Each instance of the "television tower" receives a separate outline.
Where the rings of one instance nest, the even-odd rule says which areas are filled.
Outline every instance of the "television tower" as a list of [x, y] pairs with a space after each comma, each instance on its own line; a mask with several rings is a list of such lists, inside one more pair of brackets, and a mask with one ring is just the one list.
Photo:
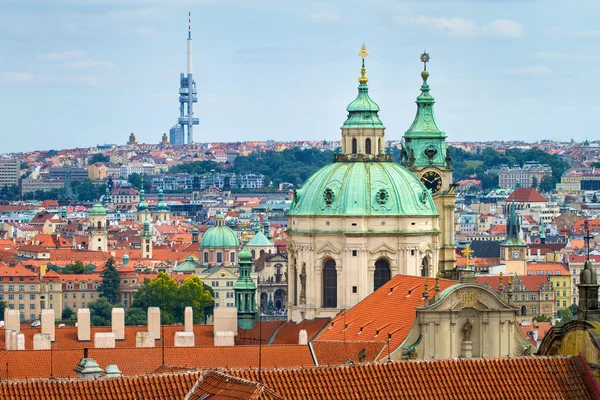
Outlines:
[[185, 128], [187, 125], [187, 144], [193, 144], [193, 125], [199, 125], [199, 119], [193, 117], [193, 103], [197, 102], [197, 93], [196, 84], [192, 76], [192, 48], [191, 25], [191, 11], [188, 14], [188, 28], [187, 51], [187, 76], [183, 73], [180, 74], [180, 86], [179, 91], [180, 115], [178, 119], [178, 124], [180, 125], [182, 134], [185, 134]]

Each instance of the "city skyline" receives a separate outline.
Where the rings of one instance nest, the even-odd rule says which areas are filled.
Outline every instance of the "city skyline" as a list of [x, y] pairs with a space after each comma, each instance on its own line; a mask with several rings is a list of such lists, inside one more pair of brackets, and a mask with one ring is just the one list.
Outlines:
[[[347, 105], [355, 96], [360, 63], [356, 53], [363, 41], [371, 54], [366, 64], [371, 96], [380, 106], [388, 140], [399, 140], [414, 118], [416, 97], [421, 83], [419, 56], [425, 48], [431, 55], [429, 84], [435, 98], [438, 121], [451, 141], [488, 140], [595, 139], [587, 130], [600, 103], [593, 95], [600, 86], [597, 81], [578, 72], [600, 57], [592, 45], [600, 33], [594, 27], [592, 18], [555, 1], [435, 1], [425, 5], [414, 2], [399, 5], [394, 2], [302, 2], [284, 6], [267, 0], [249, 5], [239, 1], [184, 1], [180, 2], [94, 1], [79, 2], [63, 0], [42, 4], [35, 1], [5, 1], [2, 14], [8, 22], [0, 29], [3, 52], [0, 63], [0, 87], [3, 92], [0, 115], [4, 123], [2, 152], [83, 147], [104, 143], [123, 143], [128, 133], [134, 131], [140, 143], [158, 143], [163, 132], [168, 132], [178, 117], [177, 85], [186, 62], [187, 12], [192, 11], [192, 27], [196, 41], [194, 75], [199, 90], [195, 116], [201, 120], [193, 138], [198, 142], [261, 140], [338, 140]], [[589, 0], [588, 9], [598, 7]]]

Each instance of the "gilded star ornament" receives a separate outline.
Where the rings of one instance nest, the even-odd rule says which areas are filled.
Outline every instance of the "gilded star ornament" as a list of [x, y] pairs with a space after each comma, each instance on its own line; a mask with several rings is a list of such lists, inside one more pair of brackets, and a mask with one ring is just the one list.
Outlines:
[[429, 54], [426, 52], [424, 52], [420, 57], [421, 62], [425, 63], [424, 64], [424, 68], [426, 69], [426, 64], [429, 62], [430, 58]]
[[358, 53], [359, 56], [364, 59], [370, 55], [365, 45], [363, 44], [360, 49]]

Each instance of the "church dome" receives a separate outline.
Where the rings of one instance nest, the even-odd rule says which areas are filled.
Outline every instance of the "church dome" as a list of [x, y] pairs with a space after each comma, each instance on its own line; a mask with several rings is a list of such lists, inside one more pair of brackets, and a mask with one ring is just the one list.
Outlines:
[[320, 169], [305, 182], [302, 188], [296, 191], [293, 204], [288, 215], [295, 216], [438, 216], [437, 210], [430, 193], [412, 173], [397, 163], [391, 162], [335, 162]]
[[239, 248], [239, 241], [237, 235], [230, 227], [224, 225], [223, 220], [224, 222], [223, 216], [219, 214], [216, 219], [217, 221], [217, 225], [210, 228], [203, 234], [200, 244], [200, 248]]
[[107, 214], [107, 210], [99, 203], [97, 203], [91, 208], [90, 213], [90, 215], [105, 215]]

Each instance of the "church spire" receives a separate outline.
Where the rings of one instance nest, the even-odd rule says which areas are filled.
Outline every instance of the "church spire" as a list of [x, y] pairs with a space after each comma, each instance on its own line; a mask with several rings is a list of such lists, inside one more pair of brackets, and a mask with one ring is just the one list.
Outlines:
[[515, 205], [513, 201], [510, 207], [510, 212], [509, 217], [507, 223], [507, 233], [506, 240], [501, 244], [504, 246], [524, 246], [525, 244], [520, 237], [519, 233], [520, 231], [520, 224], [515, 212]]
[[347, 119], [344, 123], [342, 128], [384, 128], [384, 127], [378, 115], [380, 108], [370, 97], [368, 91], [368, 79], [366, 75], [365, 58], [369, 56], [369, 53], [364, 44], [363, 44], [358, 54], [362, 59], [362, 64], [359, 79], [358, 94], [355, 100], [350, 103], [347, 107], [348, 115]]

